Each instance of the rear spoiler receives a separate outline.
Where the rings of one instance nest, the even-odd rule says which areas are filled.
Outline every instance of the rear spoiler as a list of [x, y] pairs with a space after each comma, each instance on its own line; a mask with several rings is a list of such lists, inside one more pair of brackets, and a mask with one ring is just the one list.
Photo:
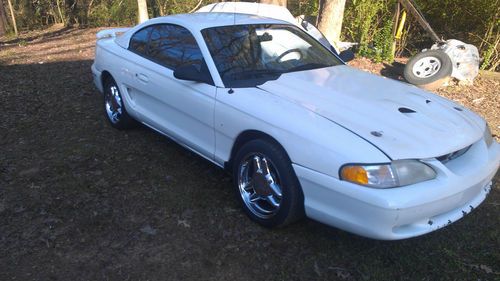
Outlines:
[[113, 29], [108, 29], [100, 31], [96, 34], [96, 36], [97, 40], [98, 40], [106, 38], [112, 38], [116, 37], [121, 34], [129, 30], [131, 28], [115, 28]]

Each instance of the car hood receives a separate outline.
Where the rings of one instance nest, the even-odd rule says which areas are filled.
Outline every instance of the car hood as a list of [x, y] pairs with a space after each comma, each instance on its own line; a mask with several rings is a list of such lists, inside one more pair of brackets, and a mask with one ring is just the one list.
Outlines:
[[448, 100], [422, 90], [414, 86], [371, 74], [346, 66], [336, 66], [325, 68], [284, 74], [278, 79], [264, 84], [258, 87], [265, 91], [298, 104], [305, 108], [346, 128], [376, 146], [392, 159], [421, 159], [437, 157], [453, 152], [466, 147], [479, 140], [483, 134], [484, 125], [481, 118], [472, 112]]

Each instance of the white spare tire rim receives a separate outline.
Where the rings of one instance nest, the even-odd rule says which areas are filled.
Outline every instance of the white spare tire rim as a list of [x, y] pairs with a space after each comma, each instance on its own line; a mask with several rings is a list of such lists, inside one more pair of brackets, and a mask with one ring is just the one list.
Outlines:
[[427, 78], [432, 76], [436, 74], [440, 71], [441, 67], [441, 62], [438, 58], [430, 56], [431, 57], [425, 57], [417, 61], [413, 66], [412, 71], [415, 76], [421, 78]]

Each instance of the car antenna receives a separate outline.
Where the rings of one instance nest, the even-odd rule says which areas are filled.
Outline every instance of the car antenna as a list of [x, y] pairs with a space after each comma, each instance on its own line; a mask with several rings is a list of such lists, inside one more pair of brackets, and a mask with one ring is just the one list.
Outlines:
[[[233, 24], [235, 27], [236, 23], [236, 7], [237, 6], [233, 5]], [[228, 94], [233, 94], [234, 92], [234, 91], [231, 86], [228, 91]]]
[[233, 5], [233, 25], [236, 25], [236, 7], [237, 6]]

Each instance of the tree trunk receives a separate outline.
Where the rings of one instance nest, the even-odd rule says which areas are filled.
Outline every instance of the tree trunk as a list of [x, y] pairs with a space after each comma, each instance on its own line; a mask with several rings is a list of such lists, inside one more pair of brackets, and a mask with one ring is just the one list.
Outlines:
[[265, 4], [270, 4], [282, 6], [287, 7], [287, 0], [261, 0], [258, 2]]
[[139, 19], [139, 23], [141, 23], [149, 19], [147, 4], [146, 0], [137, 0], [138, 6]]
[[2, 0], [0, 0], [0, 36], [6, 35], [5, 34], [7, 30], [7, 24], [6, 17], [4, 9], [4, 5]]
[[14, 30], [16, 36], [18, 36], [18, 32], [17, 27], [16, 20], [15, 16], [14, 11], [11, 0], [7, 0], [11, 14], [11, 17]]
[[320, 0], [318, 20], [317, 23], [318, 28], [325, 36], [328, 40], [335, 43], [340, 41], [340, 37], [342, 26], [344, 11], [346, 0]]

